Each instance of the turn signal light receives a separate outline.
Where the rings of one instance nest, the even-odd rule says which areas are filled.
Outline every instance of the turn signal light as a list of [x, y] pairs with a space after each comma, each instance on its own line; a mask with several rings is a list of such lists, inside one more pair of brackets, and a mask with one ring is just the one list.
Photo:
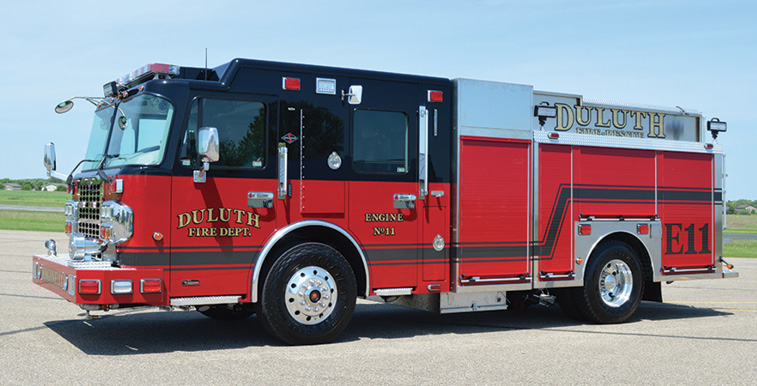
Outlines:
[[592, 225], [586, 224], [581, 224], [580, 226], [579, 224], [579, 229], [578, 231], [579, 235], [590, 235], [592, 231], [591, 226]]
[[101, 280], [79, 280], [79, 293], [85, 295], [96, 295], [101, 293]]
[[140, 284], [140, 293], [158, 293], [162, 292], [162, 279], [141, 279]]

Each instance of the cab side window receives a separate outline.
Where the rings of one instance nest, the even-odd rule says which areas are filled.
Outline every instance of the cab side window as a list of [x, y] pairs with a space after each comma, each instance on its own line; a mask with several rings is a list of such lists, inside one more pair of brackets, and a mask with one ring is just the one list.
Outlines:
[[363, 174], [406, 174], [408, 170], [408, 141], [409, 129], [408, 118], [405, 113], [399, 112], [372, 110], [357, 110], [354, 115], [353, 152], [353, 169], [357, 172]]
[[214, 127], [218, 128], [220, 147], [220, 157], [218, 162], [214, 163], [213, 167], [238, 168], [264, 168], [266, 153], [265, 141], [266, 115], [265, 105], [260, 102], [203, 98], [194, 101], [190, 112], [189, 121], [182, 146], [182, 165], [197, 167], [199, 162], [196, 155], [196, 133], [200, 127]]

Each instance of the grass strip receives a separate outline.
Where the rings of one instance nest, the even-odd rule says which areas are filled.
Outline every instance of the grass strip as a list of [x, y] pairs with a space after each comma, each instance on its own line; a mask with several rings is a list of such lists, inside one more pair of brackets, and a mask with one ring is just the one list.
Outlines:
[[0, 229], [7, 230], [37, 231], [52, 232], [63, 232], [65, 217], [64, 213], [42, 212], [17, 211], [0, 211]]
[[53, 207], [62, 208], [68, 200], [70, 200], [72, 196], [64, 192], [51, 192], [29, 191], [10, 191], [0, 190], [0, 205], [32, 206], [47, 207]]
[[742, 257], [757, 258], [757, 239], [733, 239], [733, 241], [725, 245], [724, 248], [723, 254], [725, 258], [732, 257]]

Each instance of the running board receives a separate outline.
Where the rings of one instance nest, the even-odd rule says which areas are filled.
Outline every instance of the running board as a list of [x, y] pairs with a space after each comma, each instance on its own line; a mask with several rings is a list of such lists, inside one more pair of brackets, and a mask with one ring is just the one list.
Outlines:
[[225, 304], [233, 304], [238, 303], [241, 296], [210, 296], [208, 297], [193, 297], [171, 298], [170, 303], [171, 306], [193, 306], [202, 305]]
[[397, 296], [410, 295], [412, 292], [412, 288], [386, 288], [384, 289], [376, 289], [375, 291], [376, 295], [381, 296]]

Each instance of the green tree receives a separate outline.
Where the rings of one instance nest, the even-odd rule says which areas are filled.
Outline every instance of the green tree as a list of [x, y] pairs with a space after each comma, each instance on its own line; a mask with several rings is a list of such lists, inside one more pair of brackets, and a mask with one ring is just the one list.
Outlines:
[[61, 191], [64, 192], [67, 190], [66, 185], [59, 185], [56, 187], [56, 191], [61, 192]]
[[29, 183], [27, 182], [23, 182], [21, 185], [21, 189], [25, 191], [29, 191], [33, 190], [33, 186]]

